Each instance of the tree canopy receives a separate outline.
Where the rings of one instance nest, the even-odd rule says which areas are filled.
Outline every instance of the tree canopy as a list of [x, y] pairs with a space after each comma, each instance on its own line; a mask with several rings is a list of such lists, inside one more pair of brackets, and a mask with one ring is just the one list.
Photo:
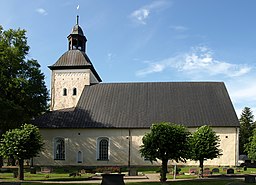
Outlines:
[[145, 134], [142, 140], [143, 144], [140, 150], [142, 156], [148, 159], [152, 162], [158, 159], [162, 161], [161, 181], [166, 181], [167, 166], [168, 160], [173, 160], [177, 162], [181, 161], [185, 161], [188, 156], [188, 147], [189, 143], [188, 142], [190, 133], [188, 131], [186, 127], [172, 123], [162, 122], [163, 123], [153, 124], [149, 133]]
[[245, 150], [245, 146], [248, 142], [249, 144], [249, 139], [253, 134], [253, 130], [255, 127], [255, 125], [253, 121], [254, 119], [254, 115], [252, 113], [251, 109], [249, 107], [245, 107], [242, 112], [241, 115], [240, 120], [239, 118], [240, 124], [239, 142], [239, 153], [242, 154], [248, 154], [248, 152], [249, 151]]
[[190, 157], [192, 160], [199, 161], [199, 165], [201, 169], [200, 172], [200, 174], [203, 178], [203, 166], [204, 160], [211, 159], [213, 159], [221, 155], [222, 150], [220, 149], [219, 148], [220, 142], [219, 135], [218, 137], [214, 131], [213, 131], [211, 127], [205, 125], [198, 128], [192, 135], [190, 143], [191, 144], [190, 148], [191, 146], [190, 152], [191, 150], [191, 155]]
[[256, 129], [253, 130], [253, 135], [249, 138], [249, 142], [246, 144], [245, 145], [245, 152], [249, 153], [248, 154], [249, 159], [254, 160], [256, 160]]
[[36, 60], [27, 58], [29, 53], [29, 47], [27, 43], [26, 31], [21, 29], [15, 30], [11, 29], [4, 31], [1, 25], [0, 27], [0, 119], [1, 125], [0, 130], [0, 134], [11, 128], [15, 128], [21, 124], [26, 122], [35, 117], [41, 114], [47, 110], [47, 102], [49, 98], [48, 92], [44, 81], [45, 75], [41, 72], [39, 63]]
[[19, 161], [19, 175], [20, 181], [24, 179], [23, 167], [24, 159], [29, 159], [37, 156], [41, 150], [43, 146], [43, 140], [38, 128], [36, 126], [29, 124], [24, 124], [19, 128], [13, 129], [8, 131], [2, 135], [2, 138], [0, 144], [0, 155], [7, 157], [13, 156], [14, 158], [15, 159]]

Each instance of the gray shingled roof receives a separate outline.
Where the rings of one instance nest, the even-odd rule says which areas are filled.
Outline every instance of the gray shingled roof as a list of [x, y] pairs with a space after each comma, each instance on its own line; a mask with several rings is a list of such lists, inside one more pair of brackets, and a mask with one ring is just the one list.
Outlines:
[[155, 82], [153, 83], [105, 83], [89, 86], [85, 86], [83, 92], [76, 108], [50, 112], [36, 119], [34, 123], [41, 128], [103, 128], [107, 127], [114, 128], [149, 128], [154, 123], [166, 121], [185, 125], [189, 127], [196, 127], [207, 124], [206, 125], [226, 127], [238, 127], [239, 123], [235, 112], [224, 83], [220, 82]]
[[47, 66], [52, 70], [59, 69], [91, 69], [91, 70], [99, 82], [101, 82], [102, 81], [100, 77], [93, 66], [89, 58], [86, 54], [85, 52], [78, 50], [70, 50], [66, 52], [57, 60], [57, 62], [51, 66]]
[[57, 62], [51, 66], [50, 67], [50, 68], [57, 67], [77, 66], [92, 66], [92, 64], [89, 58], [86, 54], [85, 52], [78, 50], [70, 50], [66, 52], [57, 60]]

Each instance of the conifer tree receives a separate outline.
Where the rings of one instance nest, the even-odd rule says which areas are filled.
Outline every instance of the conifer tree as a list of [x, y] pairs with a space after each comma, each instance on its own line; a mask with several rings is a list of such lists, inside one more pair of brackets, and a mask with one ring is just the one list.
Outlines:
[[239, 153], [240, 155], [243, 154], [247, 155], [249, 153], [245, 150], [245, 146], [248, 142], [249, 144], [249, 139], [253, 134], [253, 130], [255, 127], [255, 125], [253, 121], [254, 117], [250, 108], [249, 107], [245, 107], [242, 112], [241, 115], [240, 120], [239, 118], [240, 124], [239, 142]]

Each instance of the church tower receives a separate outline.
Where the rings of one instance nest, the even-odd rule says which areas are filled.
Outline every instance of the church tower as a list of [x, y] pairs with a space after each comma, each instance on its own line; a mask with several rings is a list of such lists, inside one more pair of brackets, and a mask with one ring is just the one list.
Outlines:
[[87, 40], [84, 34], [82, 29], [79, 25], [79, 18], [77, 15], [77, 20], [75, 25], [68, 36], [68, 51], [63, 54], [57, 61], [56, 63], [48, 67], [52, 70], [51, 81], [51, 110], [57, 110], [75, 107], [79, 99], [84, 88], [91, 85], [100, 83], [102, 81], [86, 53], [86, 44]]

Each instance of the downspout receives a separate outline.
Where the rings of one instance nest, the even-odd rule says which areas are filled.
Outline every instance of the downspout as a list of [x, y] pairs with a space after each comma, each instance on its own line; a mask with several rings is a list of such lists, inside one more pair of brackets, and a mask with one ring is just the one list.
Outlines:
[[236, 166], [238, 166], [239, 154], [239, 132], [240, 130], [238, 126], [236, 129], [236, 155], [235, 160]]
[[128, 169], [130, 169], [131, 163], [130, 165], [131, 161], [131, 131], [129, 128], [128, 133], [129, 131], [128, 140]]

